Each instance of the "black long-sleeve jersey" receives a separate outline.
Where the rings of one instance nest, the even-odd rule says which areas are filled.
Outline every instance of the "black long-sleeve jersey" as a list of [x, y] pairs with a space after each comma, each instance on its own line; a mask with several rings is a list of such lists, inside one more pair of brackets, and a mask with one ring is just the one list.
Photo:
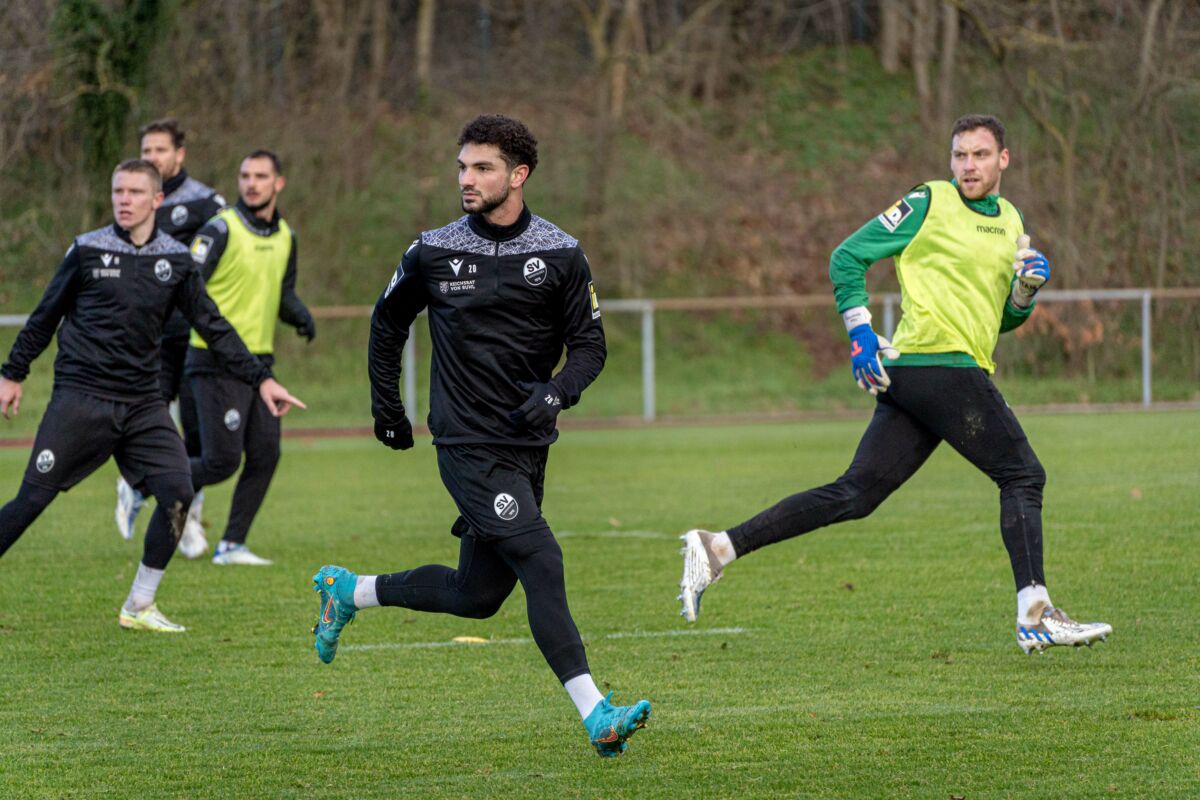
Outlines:
[[77, 236], [38, 304], [15, 341], [0, 374], [12, 380], [23, 381], [33, 360], [46, 349], [57, 328], [59, 345], [55, 366], [55, 385], [105, 398], [125, 401], [159, 395], [160, 343], [164, 323], [172, 309], [177, 306], [239, 379], [256, 386], [271, 376], [270, 370], [253, 357], [206, 293], [202, 277], [186, 247], [158, 229], [143, 247], [133, 245], [127, 232], [115, 224]]
[[[190, 245], [194, 236], [204, 223], [210, 219], [226, 205], [225, 199], [211, 187], [189, 176], [185, 168], [163, 183], [164, 200], [156, 211], [155, 220], [157, 229], [186, 245]], [[176, 310], [170, 316], [164, 326], [163, 338], [185, 343], [191, 329], [181, 312]]]
[[563, 408], [572, 407], [601, 371], [607, 354], [604, 334], [588, 262], [576, 239], [525, 209], [515, 225], [500, 228], [490, 224], [480, 215], [467, 215], [441, 229], [425, 232], [411, 245], [375, 307], [371, 323], [369, 361], [373, 415], [382, 422], [396, 422], [404, 414], [398, 386], [403, 350], [411, 323], [427, 307], [433, 349], [428, 423], [436, 445], [494, 443], [526, 446], [548, 444], [557, 439], [557, 429], [544, 435], [515, 427], [508, 414], [528, 400], [530, 392], [516, 384], [548, 382], [566, 347], [566, 361], [553, 380], [562, 394]]

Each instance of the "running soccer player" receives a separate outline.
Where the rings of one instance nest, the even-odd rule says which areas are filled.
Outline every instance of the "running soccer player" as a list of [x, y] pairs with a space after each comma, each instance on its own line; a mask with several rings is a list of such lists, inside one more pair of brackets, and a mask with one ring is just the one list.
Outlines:
[[[836, 301], [851, 341], [851, 372], [859, 386], [876, 397], [876, 410], [847, 471], [833, 483], [788, 497], [744, 523], [717, 533], [691, 529], [683, 537], [682, 616], [694, 622], [702, 595], [731, 562], [758, 549], [834, 523], [866, 517], [918, 470], [942, 440], [991, 478], [1000, 489], [1000, 527], [1017, 587], [1016, 643], [1027, 653], [1057, 645], [1087, 645], [1112, 633], [1110, 624], [1077, 622], [1051, 603], [1044, 574], [1041, 512], [1045, 474], [1018, 421], [989, 377], [995, 368], [991, 357], [999, 334], [1020, 326], [1032, 313], [1037, 292], [1051, 276], [1047, 256], [1030, 248], [1021, 213], [999, 194], [1001, 177], [1009, 162], [1004, 126], [994, 116], [972, 115], [959, 118], [952, 128], [950, 164], [954, 180], [923, 182], [841, 244], [832, 255], [830, 271]], [[873, 331], [864, 274], [873, 262], [894, 255], [904, 311], [893, 345]]]
[[[562, 552], [541, 511], [548, 447], [557, 439], [556, 416], [576, 403], [601, 370], [607, 353], [588, 263], [578, 241], [525, 207], [522, 187], [538, 163], [536, 141], [524, 124], [507, 116], [479, 116], [464, 128], [458, 140], [459, 185], [464, 216], [440, 229], [424, 232], [408, 249], [373, 312], [368, 360], [376, 438], [399, 451], [413, 447], [412, 430], [398, 391], [403, 346], [418, 312], [427, 308], [433, 344], [429, 419], [441, 477], [461, 513], [450, 531], [460, 539], [458, 568], [430, 565], [385, 575], [358, 575], [338, 566], [323, 566], [313, 579], [322, 603], [314, 635], [318, 657], [326, 664], [334, 660], [341, 630], [361, 609], [383, 605], [483, 619], [496, 614], [519, 580], [526, 594], [529, 625], [543, 656], [575, 704], [594, 748], [604, 758], [621, 755], [628, 739], [651, 715], [649, 701], [615, 707], [598, 691], [566, 599]], [[561, 371], [551, 376], [565, 346], [567, 356]]]
[[187, 455], [159, 387], [161, 329], [174, 306], [179, 308], [232, 372], [257, 392], [269, 414], [282, 415], [299, 402], [271, 377], [270, 370], [252, 356], [212, 302], [186, 247], [155, 227], [154, 211], [162, 201], [161, 177], [154, 165], [141, 159], [120, 163], [112, 177], [112, 200], [115, 224], [77, 236], [0, 370], [0, 412], [6, 417], [19, 411], [23, 382], [32, 363], [59, 330], [54, 387], [17, 497], [0, 509], [0, 555], [4, 554], [61, 491], [68, 491], [113, 456], [128, 484], [155, 497], [158, 504], [147, 529], [143, 557], [118, 618], [121, 627], [171, 633], [185, 630], [158, 610], [154, 597], [182, 530], [193, 492]]
[[[189, 246], [199, 228], [226, 205], [225, 199], [212, 188], [191, 177], [183, 166], [186, 155], [185, 133], [174, 118], [164, 118], [147, 123], [139, 130], [141, 157], [155, 165], [162, 177], [164, 198], [155, 215], [156, 229]], [[182, 378], [190, 328], [181, 311], [175, 309], [165, 324], [162, 343], [160, 385], [167, 403], [178, 398], [179, 416], [188, 455], [194, 457], [200, 453], [198, 423], [191, 388]], [[195, 492], [179, 544], [180, 553], [190, 559], [197, 558], [207, 550], [207, 542], [201, 520], [204, 492]], [[122, 478], [118, 478], [115, 517], [119, 532], [127, 541], [133, 537], [135, 522], [145, 499]]]
[[[239, 169], [239, 201], [206, 223], [192, 241], [191, 252], [199, 266], [212, 299], [262, 365], [272, 367], [276, 318], [283, 320], [311, 343], [316, 334], [314, 319], [295, 292], [297, 249], [295, 236], [277, 208], [278, 198], [286, 183], [279, 157], [269, 150], [255, 150], [244, 158]], [[200, 453], [191, 458], [193, 485], [196, 492], [233, 476], [245, 455], [243, 470], [236, 484], [225, 531], [213, 554], [212, 563], [220, 565], [268, 565], [273, 562], [252, 552], [246, 544], [249, 529], [262, 504], [280, 457], [281, 421], [255, 404], [252, 391], [210, 352], [203, 337], [193, 331], [184, 370], [196, 403], [200, 434]]]

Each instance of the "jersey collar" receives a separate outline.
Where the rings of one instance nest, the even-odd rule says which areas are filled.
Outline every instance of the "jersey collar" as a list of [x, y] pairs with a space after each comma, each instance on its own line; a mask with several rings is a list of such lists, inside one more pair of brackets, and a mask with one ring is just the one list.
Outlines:
[[506, 226], [498, 226], [488, 222], [482, 214], [471, 214], [468, 218], [469, 225], [476, 234], [491, 241], [501, 242], [513, 239], [525, 232], [531, 221], [532, 215], [527, 206], [523, 206], [520, 216], [513, 224]]
[[[122, 228], [115, 220], [112, 225], [112, 231], [119, 239], [128, 244], [136, 250], [142, 249], [133, 243], [129, 232]], [[149, 237], [141, 247], [144, 247], [154, 241], [158, 234], [157, 224], [152, 229]]]
[[999, 194], [990, 194], [977, 200], [972, 200], [964, 196], [959, 188], [956, 178], [950, 181], [958, 192], [960, 199], [967, 207], [976, 212], [988, 216], [998, 216], [1000, 212], [999, 199]]
[[251, 232], [264, 236], [270, 236], [279, 230], [281, 216], [277, 206], [270, 220], [262, 220], [251, 210], [240, 197], [235, 206], [238, 216]]
[[186, 169], [181, 168], [179, 172], [171, 178], [163, 181], [162, 189], [164, 196], [168, 196], [175, 192], [187, 180], [188, 176]]

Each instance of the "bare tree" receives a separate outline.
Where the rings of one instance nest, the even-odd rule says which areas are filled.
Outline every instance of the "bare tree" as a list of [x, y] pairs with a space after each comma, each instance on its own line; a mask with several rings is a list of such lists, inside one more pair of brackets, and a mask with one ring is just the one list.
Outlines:
[[880, 62], [886, 73], [894, 74], [901, 70], [901, 56], [902, 44], [906, 37], [906, 22], [902, 7], [902, 0], [880, 0]]
[[326, 73], [331, 76], [335, 96], [344, 103], [349, 99], [354, 79], [360, 41], [373, 6], [366, 0], [355, 0], [351, 3], [344, 0], [313, 0], [314, 10], [319, 21], [318, 34], [318, 52], [324, 64]]
[[941, 130], [948, 129], [957, 115], [955, 109], [955, 83], [958, 78], [956, 64], [960, 22], [957, 7], [949, 2], [942, 2], [941, 43], [939, 61], [938, 92], [938, 114]]
[[934, 12], [934, 0], [913, 0], [912, 49], [912, 65], [916, 91], [922, 120], [925, 125], [933, 125], [934, 100], [931, 85], [930, 69], [933, 53], [933, 44], [936, 28], [936, 16]]
[[416, 30], [416, 38], [415, 45], [416, 61], [415, 68], [420, 96], [426, 99], [432, 87], [432, 58], [434, 38], [434, 25], [437, 0], [419, 0]]

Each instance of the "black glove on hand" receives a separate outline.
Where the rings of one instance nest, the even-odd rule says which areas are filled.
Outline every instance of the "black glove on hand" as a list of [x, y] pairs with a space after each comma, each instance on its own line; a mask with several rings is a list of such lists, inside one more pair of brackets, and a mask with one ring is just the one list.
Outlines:
[[296, 328], [297, 335], [305, 338], [310, 343], [315, 339], [316, 333], [315, 319], [309, 314]]
[[523, 405], [509, 413], [509, 418], [518, 428], [538, 432], [547, 432], [553, 430], [556, 419], [563, 407], [562, 394], [554, 382], [542, 383], [531, 383], [517, 382], [517, 387], [523, 391], [531, 392], [529, 398]]
[[394, 450], [406, 450], [412, 448], [414, 444], [411, 424], [407, 417], [401, 416], [399, 423], [389, 424], [377, 419], [374, 424], [374, 435], [380, 442]]

